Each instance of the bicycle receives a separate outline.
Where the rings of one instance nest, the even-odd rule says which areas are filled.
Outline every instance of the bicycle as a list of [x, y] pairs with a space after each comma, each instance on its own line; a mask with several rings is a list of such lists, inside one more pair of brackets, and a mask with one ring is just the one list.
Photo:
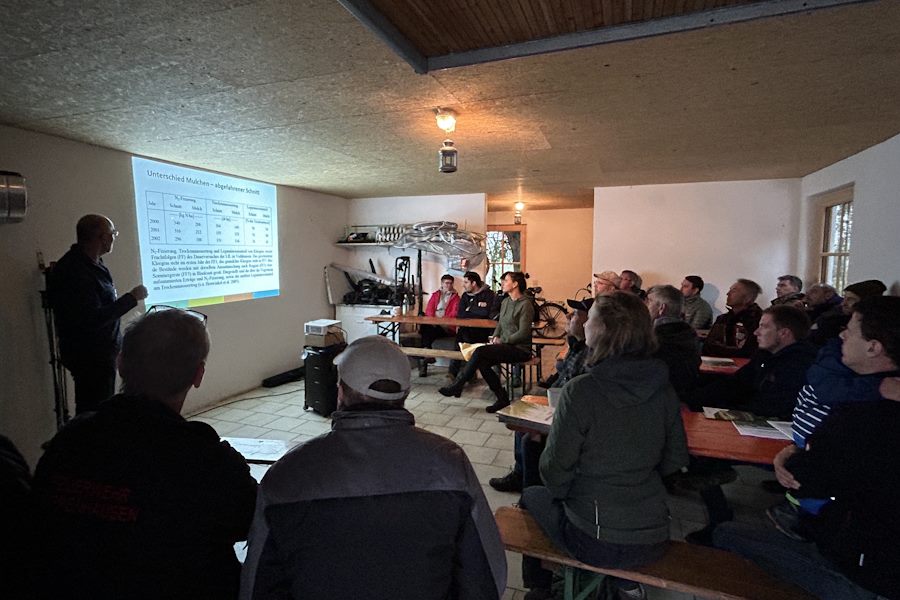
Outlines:
[[588, 298], [593, 298], [594, 295], [592, 285], [590, 282], [587, 285], [581, 288], [577, 289], [573, 298], [576, 300], [582, 300]]
[[528, 287], [525, 293], [529, 298], [534, 309], [535, 319], [536, 326], [534, 330], [539, 336], [547, 338], [560, 338], [564, 337], [566, 333], [567, 311], [562, 305], [547, 301], [538, 295], [542, 292], [542, 287]]

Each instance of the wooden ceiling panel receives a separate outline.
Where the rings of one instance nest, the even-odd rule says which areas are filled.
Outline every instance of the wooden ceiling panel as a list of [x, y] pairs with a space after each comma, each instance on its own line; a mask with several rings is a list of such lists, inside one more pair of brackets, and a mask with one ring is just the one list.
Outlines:
[[752, 4], [763, 0], [495, 0], [487, 1], [461, 0], [445, 0], [439, 3], [432, 0], [371, 0], [374, 7], [383, 15], [426, 57], [431, 57], [514, 44], [666, 17], [679, 16], [729, 6]]
[[464, 0], [445, 0], [438, 2], [431, 0], [372, 0], [372, 5], [385, 17], [427, 58], [480, 49], [503, 46], [659, 18], [684, 15], [728, 6], [751, 4], [762, 0], [494, 0], [486, 1]]

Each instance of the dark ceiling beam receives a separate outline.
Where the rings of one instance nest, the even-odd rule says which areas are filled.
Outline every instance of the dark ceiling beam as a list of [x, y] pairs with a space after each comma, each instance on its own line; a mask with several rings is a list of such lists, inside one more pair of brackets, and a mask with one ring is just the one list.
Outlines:
[[420, 75], [431, 71], [549, 53], [701, 29], [721, 25], [806, 12], [872, 1], [868, 0], [769, 0], [662, 18], [596, 29], [518, 43], [430, 57], [424, 55], [382, 14], [367, 0], [338, 0], [343, 6], [387, 44]]
[[694, 30], [721, 25], [806, 12], [865, 2], [874, 0], [768, 0], [750, 4], [729, 6], [716, 9], [596, 29], [518, 43], [427, 58], [427, 71], [452, 68], [593, 46]]
[[421, 74], [427, 73], [428, 69], [427, 58], [382, 14], [367, 0], [337, 0], [340, 4], [390, 47], [404, 60], [411, 65], [416, 73]]

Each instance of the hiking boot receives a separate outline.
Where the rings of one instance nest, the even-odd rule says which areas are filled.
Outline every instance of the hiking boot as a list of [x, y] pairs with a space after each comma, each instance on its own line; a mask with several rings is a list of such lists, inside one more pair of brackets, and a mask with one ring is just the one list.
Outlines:
[[491, 478], [489, 481], [489, 485], [495, 490], [503, 492], [522, 492], [523, 488], [523, 479], [521, 474], [515, 470], [511, 470], [507, 475], [499, 478]]
[[496, 401], [485, 409], [487, 413], [494, 413], [510, 405], [509, 397], [506, 391], [501, 389], [501, 390], [495, 392], [497, 399]]

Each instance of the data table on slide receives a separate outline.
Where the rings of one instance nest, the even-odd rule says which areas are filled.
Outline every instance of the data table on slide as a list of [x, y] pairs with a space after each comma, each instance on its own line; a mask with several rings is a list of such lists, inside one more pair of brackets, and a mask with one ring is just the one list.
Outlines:
[[235, 201], [216, 200], [152, 191], [145, 191], [149, 238], [150, 245], [167, 245], [264, 246], [271, 246], [273, 241], [273, 215], [270, 207]]

